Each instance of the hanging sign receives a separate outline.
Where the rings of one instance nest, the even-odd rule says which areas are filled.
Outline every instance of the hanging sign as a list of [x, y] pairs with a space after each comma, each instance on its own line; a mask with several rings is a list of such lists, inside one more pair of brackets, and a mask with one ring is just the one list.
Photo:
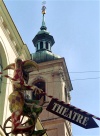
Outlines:
[[72, 107], [74, 106], [70, 106], [64, 103], [61, 102], [63, 101], [59, 101], [55, 99], [52, 99], [47, 108], [48, 111], [65, 119], [73, 123], [86, 129], [95, 128], [99, 127], [98, 126], [94, 120], [91, 116], [84, 113], [74, 108]]

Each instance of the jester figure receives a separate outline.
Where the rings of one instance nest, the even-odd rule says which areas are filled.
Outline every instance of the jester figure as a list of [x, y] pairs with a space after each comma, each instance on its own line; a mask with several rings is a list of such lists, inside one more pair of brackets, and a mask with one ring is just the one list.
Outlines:
[[[41, 92], [41, 89], [40, 89], [35, 86], [32, 87], [28, 86], [29, 73], [33, 71], [35, 69], [39, 70], [39, 67], [37, 63], [33, 61], [29, 60], [25, 61], [23, 61], [19, 58], [16, 58], [15, 61], [15, 63], [13, 63], [7, 66], [4, 70], [11, 69], [15, 70], [14, 71], [13, 79], [12, 83], [13, 91], [10, 95], [8, 99], [9, 99], [10, 106], [10, 110], [12, 114], [11, 116], [12, 120], [12, 133], [16, 132], [17, 131], [27, 131], [31, 129], [32, 127], [32, 125], [26, 126], [22, 126], [20, 122], [20, 118], [23, 113], [23, 108], [25, 104], [24, 91], [25, 90], [33, 90], [31, 91], [35, 92], [37, 91], [38, 93]], [[35, 111], [33, 112], [41, 110], [42, 112], [41, 106], [38, 105], [38, 103], [36, 104], [35, 102], [34, 107]], [[35, 114], [37, 114], [36, 112]]]

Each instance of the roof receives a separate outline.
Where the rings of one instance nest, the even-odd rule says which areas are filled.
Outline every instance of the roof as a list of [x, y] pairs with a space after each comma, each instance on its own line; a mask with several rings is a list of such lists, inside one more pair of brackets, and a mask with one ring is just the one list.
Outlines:
[[60, 56], [56, 55], [51, 52], [46, 50], [44, 50], [36, 52], [30, 55], [32, 55], [32, 60], [33, 60], [38, 63], [45, 62], [58, 59], [61, 58]]

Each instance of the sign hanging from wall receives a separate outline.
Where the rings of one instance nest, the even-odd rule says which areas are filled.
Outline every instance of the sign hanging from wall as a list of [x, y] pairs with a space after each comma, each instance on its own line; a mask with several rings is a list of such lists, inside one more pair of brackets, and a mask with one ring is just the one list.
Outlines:
[[57, 99], [52, 99], [47, 108], [48, 111], [65, 119], [73, 123], [86, 129], [95, 128], [99, 127], [91, 116], [84, 113], [70, 106], [69, 106], [61, 101], [55, 100]]

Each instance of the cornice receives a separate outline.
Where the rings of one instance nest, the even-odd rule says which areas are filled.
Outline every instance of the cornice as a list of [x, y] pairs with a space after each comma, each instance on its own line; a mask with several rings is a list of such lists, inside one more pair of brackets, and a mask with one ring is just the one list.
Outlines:
[[6, 25], [6, 26], [12, 35], [14, 39], [15, 38], [17, 40], [19, 41], [17, 41], [19, 45], [24, 44], [22, 39], [13, 21], [8, 11], [6, 6], [3, 1], [4, 0], [0, 0], [0, 14], [1, 14], [4, 21]]
[[70, 89], [70, 91], [73, 90], [73, 89], [70, 78], [69, 73], [67, 68], [66, 63], [64, 58], [59, 58], [59, 59], [51, 61], [40, 63], [39, 64], [41, 70], [42, 67], [46, 67], [46, 66], [50, 67], [50, 64], [53, 68], [53, 65], [57, 65], [55, 64], [59, 65], [58, 64], [62, 67], [64, 68], [64, 72], [65, 76], [66, 80], [65, 78], [67, 85], [68, 83], [68, 85]]
[[16, 49], [16, 51], [20, 57], [22, 54], [22, 50], [24, 50], [27, 57], [24, 57], [30, 59], [31, 57], [30, 53], [28, 49], [27, 45], [25, 45], [16, 27], [7, 9], [5, 4], [4, 4], [3, 0], [0, 0], [0, 12], [1, 18], [0, 18], [2, 21], [2, 23], [4, 27], [7, 32], [10, 39], [13, 44], [14, 47], [15, 45], [15, 49], [14, 52]]
[[9, 35], [10, 35], [10, 33], [8, 29], [4, 27], [6, 26], [4, 26], [5, 24], [3, 20], [2, 16], [0, 16], [0, 26], [5, 36], [9, 42], [13, 50], [17, 57], [18, 55], [19, 57], [18, 53], [17, 46], [15, 42], [16, 41], [12, 41]]

